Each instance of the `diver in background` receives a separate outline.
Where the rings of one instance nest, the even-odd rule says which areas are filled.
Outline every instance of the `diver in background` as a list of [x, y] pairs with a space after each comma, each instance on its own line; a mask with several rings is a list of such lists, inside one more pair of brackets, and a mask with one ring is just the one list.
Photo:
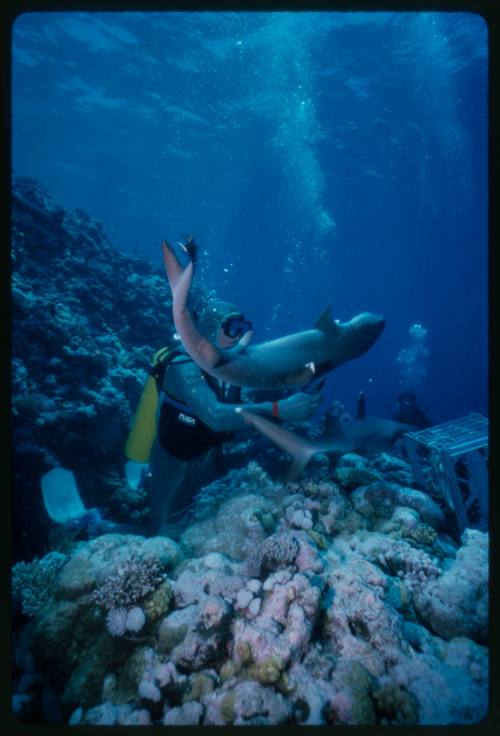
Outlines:
[[428, 428], [434, 424], [428, 415], [422, 400], [416, 393], [410, 390], [406, 390], [400, 392], [396, 397], [394, 406], [392, 411], [393, 419], [402, 423], [410, 424], [420, 429]]
[[[230, 441], [235, 431], [249, 429], [235, 409], [240, 404], [250, 411], [288, 421], [302, 421], [314, 415], [321, 401], [320, 394], [297, 393], [283, 400], [241, 404], [241, 388], [221, 383], [200, 369], [180, 345], [174, 357], [169, 360], [164, 373], [157, 415], [156, 436], [151, 450], [146, 487], [149, 496], [153, 534], [171, 534], [180, 529], [180, 519], [193, 504], [196, 492], [216, 478], [222, 443]], [[253, 326], [234, 305], [223, 301], [209, 303], [197, 319], [199, 329], [218, 346], [227, 349], [237, 349], [238, 342]]]
[[365, 395], [363, 391], [359, 391], [357, 398], [357, 410], [356, 419], [366, 419], [366, 402]]

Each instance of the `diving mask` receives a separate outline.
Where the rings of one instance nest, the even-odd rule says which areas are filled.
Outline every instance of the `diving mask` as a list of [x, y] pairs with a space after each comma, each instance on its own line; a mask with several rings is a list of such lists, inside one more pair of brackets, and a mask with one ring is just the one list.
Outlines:
[[221, 328], [223, 332], [227, 337], [232, 338], [241, 337], [252, 330], [252, 322], [241, 317], [229, 316], [221, 323]]

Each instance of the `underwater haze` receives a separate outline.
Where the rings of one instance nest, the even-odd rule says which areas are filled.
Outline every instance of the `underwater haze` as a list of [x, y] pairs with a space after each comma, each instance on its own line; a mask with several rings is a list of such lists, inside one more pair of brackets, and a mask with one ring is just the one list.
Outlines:
[[366, 356], [335, 371], [325, 391], [353, 411], [358, 390], [365, 390], [369, 414], [387, 415], [396, 391], [409, 386], [421, 396], [435, 424], [476, 412], [487, 415], [488, 192], [487, 187], [487, 26], [480, 16], [466, 13], [302, 12], [219, 13], [65, 13], [21, 14], [13, 27], [13, 92], [12, 147], [14, 175], [34, 177], [64, 208], [80, 208], [101, 222], [115, 248], [161, 265], [160, 239], [176, 240], [192, 232], [201, 246], [198, 278], [222, 298], [238, 302], [255, 325], [257, 342], [310, 326], [330, 301], [334, 318], [346, 321], [361, 311], [379, 312], [387, 319], [384, 334]]
[[[105, 13], [23, 13], [13, 25], [12, 84], [11, 297], [12, 310], [11, 716], [24, 724], [88, 726], [469, 725], [496, 717], [489, 662], [488, 399], [488, 29], [481, 16], [464, 13], [219, 12]], [[183, 304], [187, 276], [179, 241], [195, 262], [195, 279]], [[322, 402], [314, 390], [328, 369]]]

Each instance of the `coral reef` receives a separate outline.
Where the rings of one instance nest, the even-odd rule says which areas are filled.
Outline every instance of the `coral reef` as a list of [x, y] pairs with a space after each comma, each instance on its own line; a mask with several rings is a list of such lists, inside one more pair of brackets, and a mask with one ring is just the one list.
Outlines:
[[[487, 534], [467, 531], [458, 547], [431, 528], [434, 538], [425, 540], [429, 553], [413, 534], [402, 535], [400, 530], [426, 528], [415, 510], [395, 505], [392, 517], [371, 517], [393, 527], [386, 532], [352, 524], [351, 517], [360, 516], [336, 485], [306, 481], [286, 488], [273, 507], [274, 531], [267, 532], [254, 512], [268, 508], [269, 501], [255, 492], [220, 501], [221, 520], [249, 511], [235, 528], [255, 531], [253, 548], [233, 539], [233, 555], [217, 550], [183, 557], [173, 540], [109, 534], [77, 545], [65, 560], [46, 603], [35, 613], [15, 657], [20, 673], [14, 708], [25, 720], [36, 718], [40, 688], [57, 694], [62, 721], [74, 724], [222, 725], [337, 724], [363, 725], [472, 723], [483, 718], [487, 707], [488, 658], [485, 640], [487, 564]], [[341, 506], [333, 536], [327, 533], [321, 520], [332, 503]], [[312, 523], [311, 529], [293, 527], [293, 516], [300, 508]], [[197, 535], [198, 521], [185, 531]], [[117, 616], [112, 627], [103, 614]], [[130, 570], [138, 571], [135, 584], [130, 581]], [[213, 548], [209, 538], [203, 548]]]
[[287, 723], [291, 718], [293, 712], [291, 706], [281, 694], [276, 692], [271, 688], [267, 688], [256, 682], [242, 682], [229, 689], [223, 689], [209, 703], [204, 721], [205, 725], [258, 725], [262, 726], [269, 725], [276, 725]]
[[86, 541], [67, 535], [63, 553], [43, 550], [48, 530], [35, 528], [44, 512], [33, 502], [33, 516], [15, 520], [39, 495], [39, 475], [57, 463], [73, 468], [85, 501], [126, 520], [145, 521], [148, 512], [143, 494], [130, 491], [122, 481], [121, 453], [131, 413], [139, 394], [150, 354], [166, 342], [169, 334], [167, 286], [163, 275], [150, 265], [115, 252], [98, 224], [82, 212], [59, 209], [35, 183], [25, 180], [15, 183], [13, 209], [13, 301], [15, 324], [13, 347], [14, 481], [19, 492], [13, 519], [29, 540], [12, 572], [15, 619], [13, 642], [13, 712], [25, 723], [128, 726], [327, 725], [460, 725], [480, 722], [488, 710], [488, 534], [468, 529], [456, 543], [444, 533], [442, 511], [433, 499], [415, 488], [407, 461], [388, 452], [368, 458], [349, 452], [339, 458], [333, 471], [324, 460], [310, 464], [296, 481], [287, 484], [271, 478], [266, 468], [275, 468], [281, 455], [260, 440], [243, 440], [227, 452], [233, 467], [200, 493], [180, 539], [109, 533]]
[[262, 569], [267, 570], [271, 570], [278, 569], [288, 564], [293, 563], [299, 552], [300, 546], [297, 537], [292, 534], [286, 533], [276, 534], [267, 537], [258, 547], [253, 547], [247, 560], [247, 567], [249, 574], [256, 576], [260, 575]]
[[[88, 507], [96, 506], [119, 520], [147, 522], [146, 497], [129, 492], [123, 474], [123, 447], [153, 353], [170, 342], [174, 329], [169, 308], [171, 297], [163, 271], [145, 260], [122, 254], [110, 243], [100, 224], [81, 210], [62, 210], [33, 179], [14, 179], [12, 193], [12, 383], [13, 481], [17, 490], [13, 497], [13, 522], [27, 534], [13, 537], [15, 560], [28, 560], [43, 553], [49, 525], [40, 494], [40, 476], [58, 464], [74, 471], [82, 497]], [[194, 296], [202, 306], [208, 295], [196, 285]]]
[[35, 559], [29, 563], [23, 562], [16, 563], [12, 569], [12, 594], [14, 602], [20, 602], [24, 614], [28, 616], [36, 616], [53, 595], [57, 584], [58, 577], [66, 561], [66, 556], [57, 552], [53, 552], [40, 559]]
[[396, 505], [412, 508], [418, 513], [421, 520], [435, 529], [439, 529], [445, 527], [445, 519], [443, 513], [439, 507], [426, 493], [410, 488], [406, 488], [394, 482], [376, 481], [356, 490], [352, 495], [352, 500], [357, 511], [366, 516], [380, 516], [391, 517]]
[[138, 554], [134, 554], [110, 569], [101, 572], [102, 577], [93, 595], [93, 600], [100, 606], [108, 610], [131, 606], [151, 592], [163, 581], [163, 577], [160, 573], [161, 567], [160, 560], [153, 556], [140, 557]]
[[350, 491], [361, 486], [367, 485], [374, 482], [380, 478], [379, 474], [363, 467], [355, 466], [347, 466], [343, 467], [339, 467], [334, 474], [334, 479], [342, 485], [346, 490]]
[[463, 636], [470, 638], [479, 643], [486, 643], [488, 638], [488, 534], [475, 530], [466, 530], [462, 538], [462, 544], [451, 566], [438, 578], [428, 583], [415, 594], [414, 601], [416, 610], [420, 616], [430, 627], [433, 632], [446, 639]]
[[188, 553], [197, 557], [213, 552], [221, 552], [236, 560], [241, 560], [245, 558], [254, 546], [263, 541], [274, 524], [275, 504], [257, 493], [247, 493], [244, 488], [242, 493], [234, 493], [232, 497], [223, 501], [213, 516], [209, 516], [191, 525], [180, 537], [181, 547]]

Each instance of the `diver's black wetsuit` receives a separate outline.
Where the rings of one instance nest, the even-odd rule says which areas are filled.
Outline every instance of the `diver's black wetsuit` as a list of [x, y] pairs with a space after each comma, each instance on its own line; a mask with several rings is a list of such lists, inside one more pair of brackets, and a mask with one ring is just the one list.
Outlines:
[[[158, 420], [158, 439], [162, 449], [180, 460], [191, 460], [214, 447], [218, 447], [233, 438], [233, 432], [213, 430], [195, 414], [189, 405], [179, 402], [174, 396], [163, 390], [160, 396], [161, 403]], [[229, 386], [227, 391], [225, 386], [220, 386], [216, 380], [204, 373], [205, 380], [212, 389], [218, 401], [222, 403], [240, 403], [241, 388]]]
[[151, 452], [148, 483], [148, 487], [153, 533], [173, 534], [179, 520], [192, 505], [197, 491], [216, 478], [221, 444], [233, 438], [233, 430], [245, 430], [245, 424], [235, 408], [240, 402], [241, 391], [238, 387], [221, 385], [214, 379], [206, 374], [192, 361], [186, 361], [186, 356], [179, 355], [166, 368], [157, 416], [157, 435]]

